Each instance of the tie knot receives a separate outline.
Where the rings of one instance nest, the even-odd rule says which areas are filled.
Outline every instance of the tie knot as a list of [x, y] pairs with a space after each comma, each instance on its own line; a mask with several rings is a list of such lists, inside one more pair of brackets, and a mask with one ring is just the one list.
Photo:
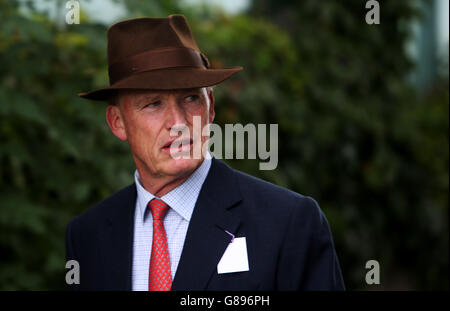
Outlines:
[[162, 220], [165, 216], [169, 208], [169, 206], [163, 201], [159, 199], [154, 198], [149, 202], [148, 206], [152, 214], [154, 220]]

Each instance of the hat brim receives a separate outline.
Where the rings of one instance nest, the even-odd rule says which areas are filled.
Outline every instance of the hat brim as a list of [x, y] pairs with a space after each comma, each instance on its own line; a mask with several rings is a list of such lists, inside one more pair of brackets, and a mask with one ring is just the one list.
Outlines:
[[178, 67], [144, 72], [138, 73], [119, 81], [111, 86], [88, 92], [77, 94], [82, 98], [99, 101], [106, 101], [111, 95], [115, 91], [123, 89], [139, 89], [158, 90], [185, 89], [212, 86], [222, 82], [230, 77], [235, 73], [243, 69], [240, 67], [221, 69], [185, 68]]

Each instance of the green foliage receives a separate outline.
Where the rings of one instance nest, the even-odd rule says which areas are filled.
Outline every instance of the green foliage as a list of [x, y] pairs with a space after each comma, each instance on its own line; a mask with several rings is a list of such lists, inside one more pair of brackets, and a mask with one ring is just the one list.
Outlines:
[[27, 289], [64, 288], [64, 238], [65, 226], [71, 218], [132, 180], [133, 165], [126, 145], [117, 143], [110, 134], [104, 119], [104, 105], [81, 100], [75, 95], [80, 91], [102, 86], [106, 83], [105, 27], [101, 25], [80, 25], [76, 28], [59, 29], [52, 23], [39, 15], [23, 16], [18, 13], [18, 8], [1, 3], [0, 9], [4, 26], [0, 31], [2, 56], [0, 60], [0, 192], [1, 202], [0, 225], [0, 250], [2, 261], [0, 268], [0, 288], [5, 289]]
[[[183, 13], [188, 17], [199, 45], [214, 67], [244, 66], [244, 70], [230, 80], [215, 88], [216, 106], [216, 123], [279, 123], [279, 167], [272, 171], [258, 171], [258, 160], [234, 160], [228, 162], [236, 168], [317, 199], [329, 219], [347, 287], [351, 289], [364, 289], [365, 262], [372, 258], [381, 263], [381, 285], [376, 289], [448, 289], [448, 86], [444, 81], [422, 97], [405, 81], [413, 65], [405, 55], [406, 25], [416, 14], [408, 1], [383, 2], [382, 24], [370, 27], [364, 23], [365, 8], [361, 1], [254, 1], [250, 14], [234, 16], [206, 8], [180, 9], [178, 1], [133, 1], [125, 2], [128, 9], [127, 18], [142, 16], [163, 16], [173, 13]], [[31, 2], [28, 14], [21, 13], [17, 4], [0, 0], [0, 142], [0, 289], [64, 289], [64, 230], [69, 219], [131, 182], [134, 168], [128, 146], [112, 136], [104, 120], [104, 104], [78, 99], [77, 93], [107, 85], [106, 48], [106, 26], [93, 23], [83, 14], [81, 24], [61, 27], [33, 9]]]
[[364, 288], [365, 261], [376, 258], [381, 264], [382, 282], [378, 289], [448, 289], [448, 136], [448, 80], [422, 98], [407, 82], [406, 77], [413, 67], [405, 52], [405, 44], [408, 37], [408, 24], [418, 15], [411, 1], [390, 1], [381, 3], [381, 25], [371, 26], [364, 22], [365, 13], [364, 0], [283, 2], [259, 0], [253, 2], [252, 12], [257, 16], [268, 18], [291, 35], [301, 66], [299, 73], [303, 78], [303, 91], [294, 102], [305, 107], [299, 114], [287, 103], [289, 113], [282, 119], [303, 124], [305, 130], [297, 134], [285, 133], [292, 143], [291, 148], [282, 150], [281, 169], [287, 175], [289, 188], [314, 196], [320, 203], [330, 221], [348, 288]]

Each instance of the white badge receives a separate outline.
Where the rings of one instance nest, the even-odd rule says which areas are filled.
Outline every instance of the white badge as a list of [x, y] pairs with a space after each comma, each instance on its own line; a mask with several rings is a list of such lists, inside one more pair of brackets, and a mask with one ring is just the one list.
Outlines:
[[217, 266], [218, 275], [219, 274], [236, 272], [249, 271], [248, 257], [247, 254], [246, 237], [240, 237], [238, 238], [234, 238], [229, 244]]

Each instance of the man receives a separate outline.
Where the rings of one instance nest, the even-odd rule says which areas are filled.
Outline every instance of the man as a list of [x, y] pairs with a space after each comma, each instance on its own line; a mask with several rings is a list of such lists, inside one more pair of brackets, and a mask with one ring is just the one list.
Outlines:
[[325, 217], [314, 200], [237, 171], [206, 153], [198, 157], [181, 157], [176, 155], [192, 155], [192, 150], [204, 144], [208, 137], [197, 138], [190, 135], [171, 136], [173, 129], [189, 129], [188, 133], [193, 133], [193, 118], [199, 117], [202, 128], [214, 120], [214, 99], [211, 87], [228, 78], [243, 68], [211, 69], [208, 60], [198, 49], [185, 18], [180, 15], [172, 15], [167, 18], [140, 18], [117, 23], [108, 30], [109, 87], [79, 95], [84, 98], [109, 101], [106, 111], [106, 120], [113, 134], [120, 139], [128, 142], [136, 166], [135, 183], [123, 189], [72, 220], [67, 227], [66, 236], [67, 260], [78, 260], [80, 271], [80, 284], [71, 286], [76, 289], [89, 290], [343, 290], [344, 286], [329, 227]]

